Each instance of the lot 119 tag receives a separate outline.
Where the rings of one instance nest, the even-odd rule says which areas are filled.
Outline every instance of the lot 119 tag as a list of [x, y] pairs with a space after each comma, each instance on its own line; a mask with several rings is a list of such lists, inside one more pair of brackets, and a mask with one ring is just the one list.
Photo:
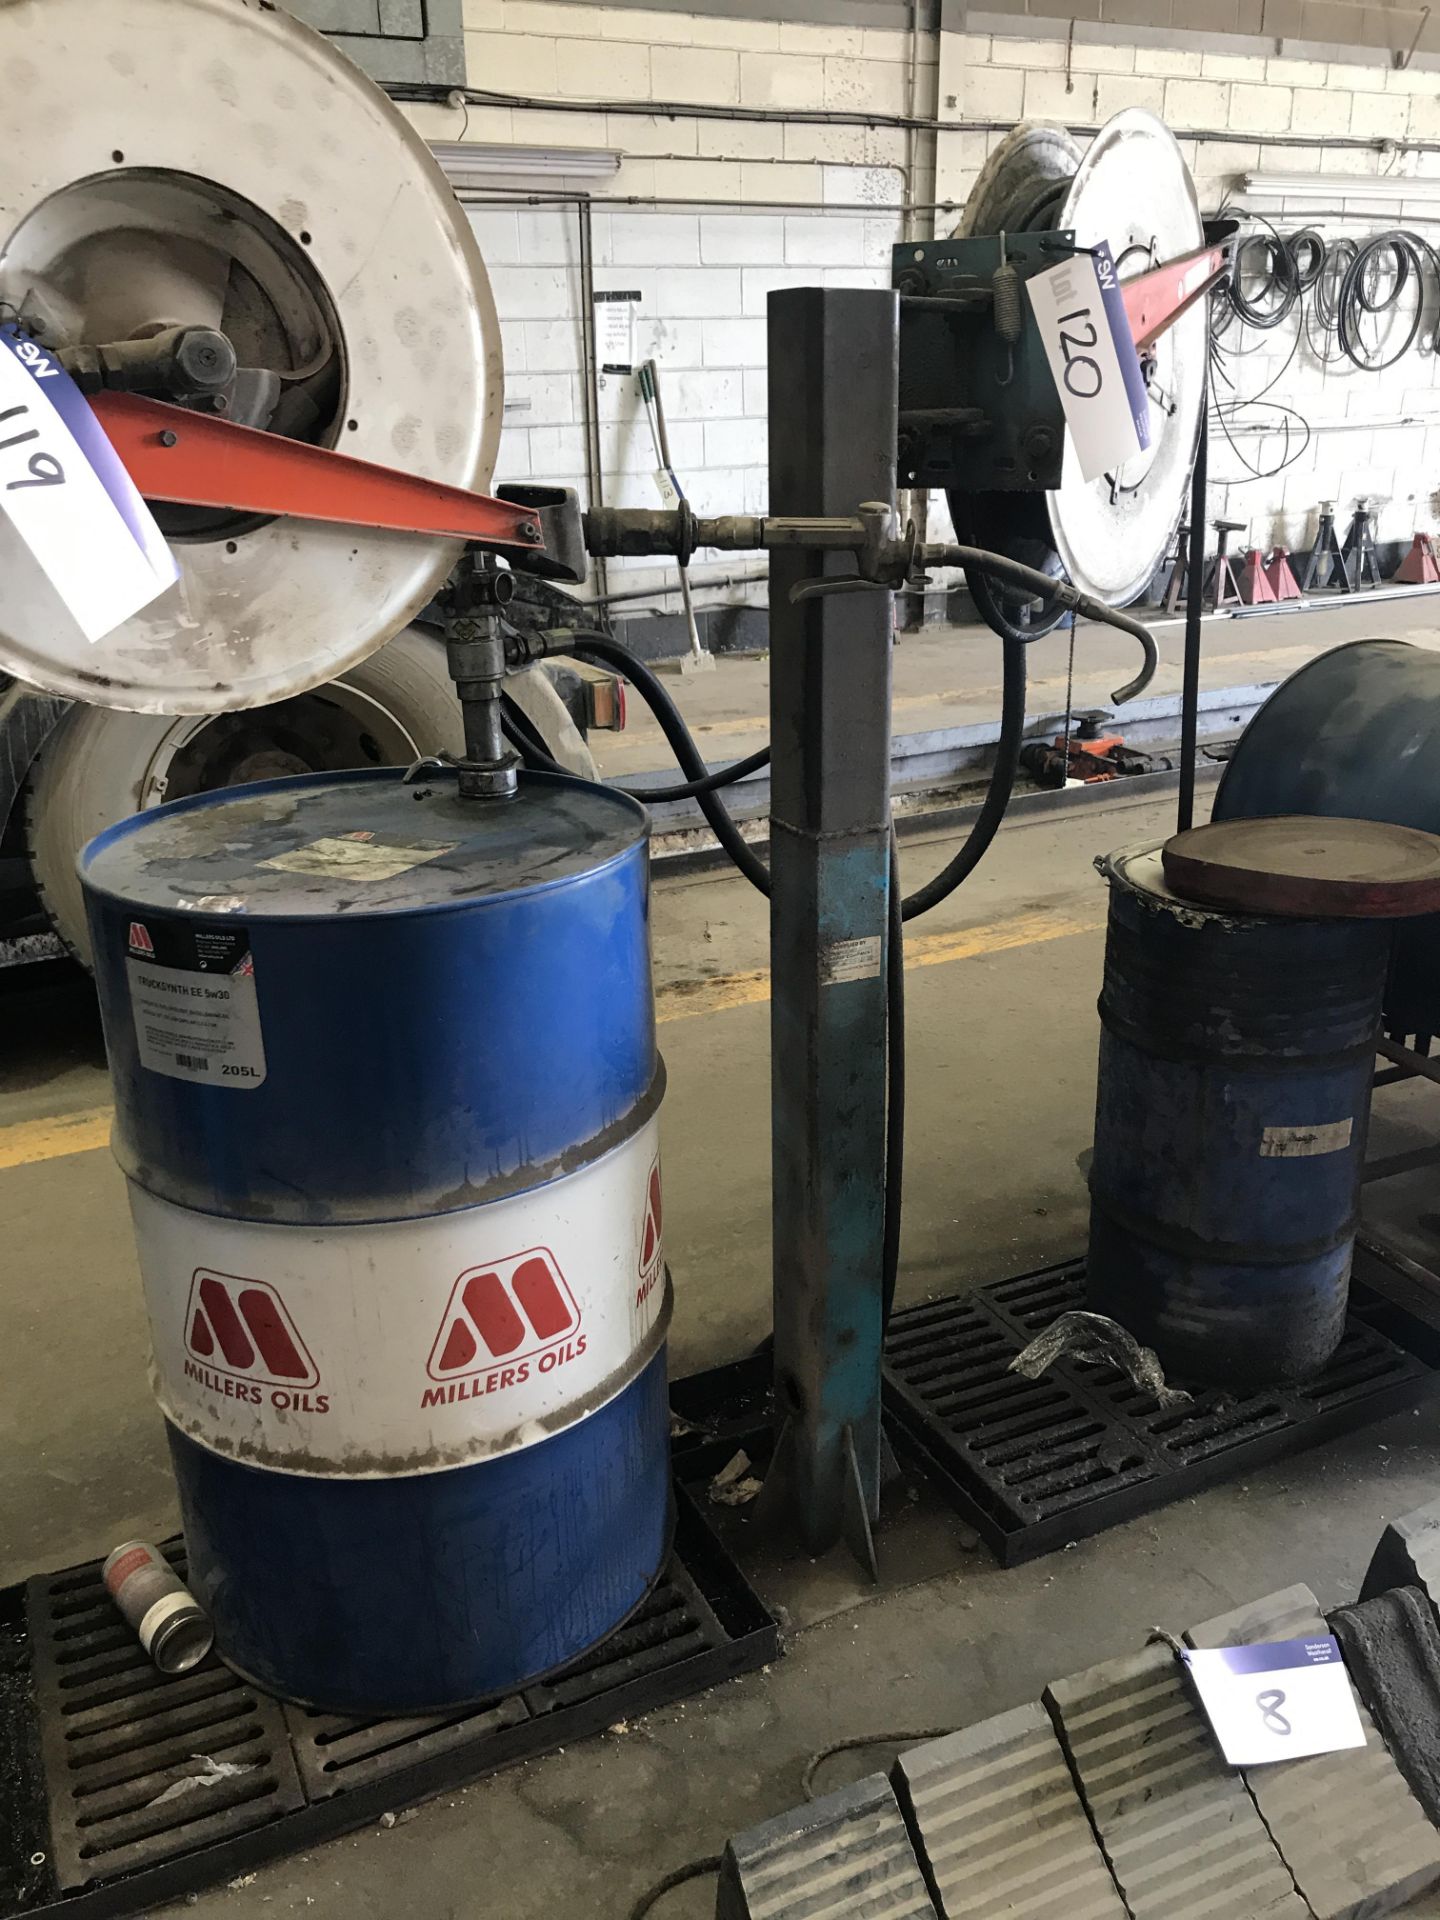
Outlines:
[[1090, 481], [1149, 447], [1151, 435], [1149, 399], [1110, 249], [1103, 243], [1025, 281], [1083, 477]]
[[1188, 1650], [1183, 1653], [1206, 1714], [1227, 1762], [1237, 1766], [1248, 1766], [1365, 1746], [1366, 1739], [1338, 1644], [1331, 1635], [1312, 1638], [1220, 1649]]
[[0, 329], [0, 508], [89, 641], [96, 642], [166, 591], [178, 578], [178, 566], [152, 516], [82, 394], [53, 355], [9, 325]]

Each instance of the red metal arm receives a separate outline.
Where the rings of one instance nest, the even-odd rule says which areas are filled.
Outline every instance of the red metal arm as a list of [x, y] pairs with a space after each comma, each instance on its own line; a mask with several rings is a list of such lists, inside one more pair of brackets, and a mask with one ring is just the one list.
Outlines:
[[533, 510], [140, 396], [102, 391], [91, 398], [93, 409], [140, 493], [151, 500], [463, 538], [489, 546], [539, 550], [544, 542], [539, 518]]
[[1190, 252], [1122, 283], [1121, 291], [1137, 349], [1147, 346], [1230, 271], [1229, 241], [1221, 241]]
[[[275, 515], [468, 539], [488, 547], [543, 548], [543, 530], [534, 510], [136, 395], [102, 390], [91, 398], [93, 409], [140, 493], [150, 499], [248, 513]], [[1147, 346], [1229, 271], [1229, 244], [1221, 239], [1123, 283], [1122, 294], [1137, 348]]]

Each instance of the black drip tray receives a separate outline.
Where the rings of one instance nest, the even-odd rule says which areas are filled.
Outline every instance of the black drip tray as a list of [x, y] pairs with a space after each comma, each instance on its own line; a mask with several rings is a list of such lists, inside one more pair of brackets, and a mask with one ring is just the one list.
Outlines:
[[[675, 1551], [664, 1575], [635, 1616], [597, 1649], [540, 1683], [485, 1710], [390, 1720], [357, 1719], [285, 1706], [239, 1680], [212, 1657], [184, 1677], [157, 1674], [103, 1592], [99, 1561], [0, 1592], [0, 1917], [53, 1912], [84, 1916], [135, 1914], [525, 1758], [548, 1751], [764, 1664], [778, 1653], [778, 1628], [678, 1484]], [[207, 1768], [197, 1756], [242, 1770], [194, 1783]], [[183, 1546], [175, 1540], [164, 1551], [183, 1574]]]
[[[185, 1675], [169, 1678], [157, 1672], [105, 1593], [99, 1563], [27, 1582], [26, 1605], [43, 1764], [50, 1806], [51, 1857], [58, 1887], [67, 1891], [143, 1869], [180, 1851], [192, 1851], [266, 1824], [304, 1802], [280, 1705], [238, 1679], [212, 1657]], [[197, 1755], [207, 1756], [227, 1771], [196, 1785]], [[164, 1548], [183, 1579], [186, 1565], [179, 1541]]]
[[[659, 1702], [626, 1706], [624, 1695], [659, 1680], [666, 1701], [694, 1690], [675, 1678], [695, 1662], [708, 1667], [713, 1656], [727, 1647], [728, 1636], [695, 1580], [677, 1558], [638, 1612], [601, 1646], [546, 1680], [477, 1713], [458, 1713], [422, 1718], [365, 1720], [286, 1705], [285, 1712], [306, 1798], [314, 1802], [399, 1773], [480, 1741], [507, 1759], [539, 1750], [529, 1731], [576, 1713], [600, 1709], [599, 1726]], [[540, 1745], [559, 1745], [567, 1736], [562, 1729]]]
[[885, 1348], [884, 1401], [891, 1429], [939, 1478], [950, 1498], [1005, 1566], [1017, 1564], [1416, 1402], [1436, 1384], [1434, 1348], [1423, 1359], [1379, 1328], [1397, 1325], [1393, 1309], [1357, 1284], [1342, 1345], [1326, 1369], [1302, 1385], [1238, 1394], [1198, 1387], [1190, 1405], [1164, 1410], [1120, 1370], [1064, 1358], [1035, 1382], [1008, 1370], [1013, 1357], [1062, 1313], [1084, 1306], [1084, 1263], [1076, 1261], [901, 1311], [892, 1320]]

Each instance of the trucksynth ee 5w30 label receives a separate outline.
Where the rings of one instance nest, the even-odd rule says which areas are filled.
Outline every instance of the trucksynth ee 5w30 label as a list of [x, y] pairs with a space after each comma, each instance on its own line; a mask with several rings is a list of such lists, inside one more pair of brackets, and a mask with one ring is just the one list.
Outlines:
[[131, 1201], [151, 1332], [154, 1384], [163, 1413], [188, 1436], [219, 1453], [274, 1470], [321, 1476], [366, 1477], [442, 1470], [532, 1445], [592, 1413], [631, 1382], [663, 1342], [670, 1304], [663, 1262], [657, 1121], [654, 1116], [628, 1140], [585, 1168], [522, 1194], [450, 1213], [355, 1227], [278, 1226], [205, 1215], [174, 1206], [131, 1184]]
[[130, 921], [126, 933], [126, 972], [138, 1054], [143, 1067], [169, 1077], [242, 1090], [259, 1086], [267, 1075], [254, 965], [248, 931], [239, 927], [218, 928], [154, 916]]

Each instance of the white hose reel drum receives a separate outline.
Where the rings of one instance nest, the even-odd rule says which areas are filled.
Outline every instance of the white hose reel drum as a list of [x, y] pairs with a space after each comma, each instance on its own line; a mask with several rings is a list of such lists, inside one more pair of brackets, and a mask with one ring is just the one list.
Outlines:
[[[278, 374], [279, 400], [252, 423], [436, 481], [483, 492], [491, 480], [501, 424], [502, 368], [498, 321], [475, 239], [436, 162], [387, 98], [318, 34], [258, 0], [0, 0], [0, 73], [5, 74], [6, 136], [0, 163], [0, 320], [20, 320], [51, 348], [108, 344], [187, 324], [221, 329], [233, 341], [241, 365]], [[457, 540], [159, 505], [155, 513], [180, 563], [181, 580], [141, 613], [92, 645], [33, 566], [6, 565], [10, 525], [0, 523], [0, 669], [49, 692], [142, 713], [213, 714], [292, 697], [339, 675], [394, 636], [442, 584], [461, 550]]]
[[[1207, 349], [1207, 305], [1199, 300], [1146, 349], [1151, 409], [1152, 446], [1098, 480], [1086, 482], [1069, 454], [1060, 486], [1041, 494], [950, 491], [957, 538], [1067, 576], [1078, 587], [1114, 606], [1136, 601], [1160, 566], [1183, 508], [1200, 423]], [[1024, 122], [1007, 135], [987, 161], [966, 203], [957, 236], [1072, 229], [1081, 247], [1108, 241], [1122, 281], [1201, 247], [1205, 235], [1193, 182], [1178, 144], [1163, 123], [1145, 109], [1130, 108], [1115, 116], [1084, 150], [1063, 128]], [[1064, 617], [1064, 610], [1048, 600], [1024, 621], [1020, 599], [977, 575], [968, 584], [999, 631], [1042, 632]]]

